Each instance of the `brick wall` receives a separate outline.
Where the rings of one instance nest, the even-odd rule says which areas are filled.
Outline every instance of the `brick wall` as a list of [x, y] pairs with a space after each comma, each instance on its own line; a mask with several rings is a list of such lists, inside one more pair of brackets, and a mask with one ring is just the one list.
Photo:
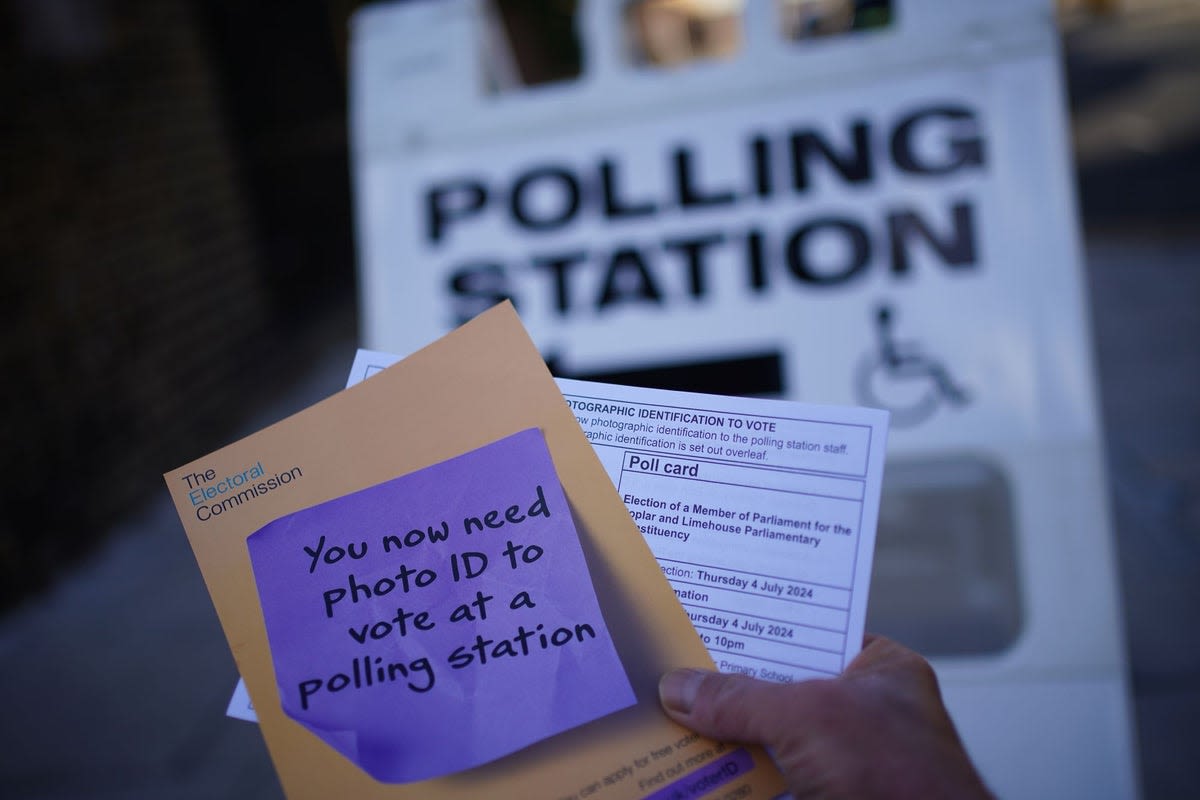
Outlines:
[[0, 511], [0, 608], [7, 607], [100, 537], [115, 515], [162, 486], [160, 474], [220, 443], [262, 384], [248, 375], [271, 339], [268, 295], [256, 251], [251, 205], [238, 175], [215, 85], [215, 71], [189, 4], [180, 0], [109, 2], [8, 3], [0, 76], [0, 296], [0, 368], [5, 388], [0, 437], [0, 479], [5, 483]]

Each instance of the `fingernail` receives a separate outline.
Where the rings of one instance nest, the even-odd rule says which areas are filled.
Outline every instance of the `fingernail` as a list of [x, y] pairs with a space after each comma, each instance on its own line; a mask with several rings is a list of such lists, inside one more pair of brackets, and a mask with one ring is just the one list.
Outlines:
[[682, 714], [690, 714], [701, 684], [708, 673], [694, 669], [678, 669], [667, 673], [661, 678], [659, 685], [660, 702], [666, 709]]

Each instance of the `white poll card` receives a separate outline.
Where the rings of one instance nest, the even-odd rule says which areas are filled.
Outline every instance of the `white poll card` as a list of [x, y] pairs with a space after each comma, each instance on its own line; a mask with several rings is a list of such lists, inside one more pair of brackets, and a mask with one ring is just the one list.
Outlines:
[[[557, 378], [558, 385], [719, 669], [782, 682], [839, 674], [862, 647], [889, 418], [883, 410], [637, 388]], [[360, 350], [348, 382], [357, 383], [399, 359], [389, 354]]]
[[[783, 682], [838, 675], [862, 647], [888, 427], [888, 412], [874, 409], [667, 391], [557, 378], [558, 385], [719, 670]], [[401, 359], [388, 353], [359, 349], [346, 386], [354, 385]], [[250, 721], [257, 719], [240, 682], [226, 714]]]
[[644, 389], [560, 379], [559, 386], [719, 669], [777, 681], [836, 676], [860, 650], [863, 636], [889, 417], [885, 411]]

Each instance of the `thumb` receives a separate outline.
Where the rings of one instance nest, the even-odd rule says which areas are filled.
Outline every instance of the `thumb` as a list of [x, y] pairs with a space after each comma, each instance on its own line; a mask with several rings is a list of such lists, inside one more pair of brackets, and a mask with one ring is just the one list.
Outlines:
[[677, 722], [707, 737], [722, 741], [768, 744], [776, 740], [784, 731], [787, 721], [785, 710], [788, 706], [785, 685], [756, 680], [748, 677], [694, 669], [678, 669], [666, 673], [659, 682], [660, 701], [667, 714]]

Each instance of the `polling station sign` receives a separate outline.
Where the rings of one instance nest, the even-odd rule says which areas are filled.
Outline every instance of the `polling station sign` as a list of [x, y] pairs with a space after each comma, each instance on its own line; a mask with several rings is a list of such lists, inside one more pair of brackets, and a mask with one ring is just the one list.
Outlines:
[[[657, 117], [626, 119], [604, 130], [566, 132], [485, 144], [465, 160], [458, 151], [423, 153], [419, 159], [376, 160], [359, 174], [371, 203], [362, 209], [369, 236], [364, 299], [371, 342], [408, 352], [502, 299], [512, 300], [539, 346], [561, 374], [592, 377], [623, 370], [669, 370], [683, 365], [711, 363], [723, 391], [892, 406], [900, 425], [929, 402], [929, 388], [891, 390], [864, 374], [863, 360], [882, 351], [879, 311], [893, 306], [894, 323], [938, 340], [946, 378], [925, 380], [950, 407], [976, 370], [991, 376], [1022, 368], [1000, 353], [979, 316], [1000, 315], [1031, 273], [1003, 242], [1009, 226], [998, 186], [1008, 155], [998, 141], [988, 77], [978, 72], [911, 79], [804, 98], [784, 98]], [[991, 395], [992, 414], [1012, 414], [1015, 398]], [[1012, 374], [998, 386], [1028, 386], [1028, 375]], [[925, 308], [932, 299], [941, 307], [934, 316]]]
[[746, 3], [742, 51], [715, 61], [654, 70], [621, 59], [615, 31], [629, 28], [628, 3], [581, 2], [578, 26], [588, 51], [582, 75], [558, 85], [503, 95], [481, 89], [476, 51], [485, 4], [417, 2], [369, 10], [356, 19], [351, 85], [364, 345], [408, 354], [501, 300], [511, 300], [544, 357], [559, 376], [660, 387], [880, 407], [892, 413], [868, 627], [900, 638], [932, 656], [956, 722], [989, 781], [1001, 795], [1129, 796], [1135, 779], [1113, 561], [1057, 46], [1048, 0], [1016, 0], [1002, 4], [896, 0], [885, 28], [800, 43], [779, 34], [777, 6], [805, 4]]
[[1046, 135], [1061, 146], [1063, 131], [1054, 88], [1037, 88], [1055, 62], [1046, 54], [1040, 60], [890, 76], [847, 88], [689, 106], [666, 114], [630, 114], [609, 118], [603, 127], [562, 125], [522, 136], [486, 137], [470, 146], [365, 154], [358, 165], [365, 339], [372, 345], [407, 353], [502, 299], [512, 300], [545, 356], [560, 375], [610, 380], [624, 372], [701, 373], [687, 388], [877, 406], [893, 411], [896, 434], [922, 424], [934, 437], [986, 427], [994, 432], [1093, 431], [1087, 358], [1056, 358], [1054, 379], [1046, 382], [1039, 352], [1046, 341], [1064, 342], [1084, 353], [1071, 202], [1062, 150], [1048, 146]]
[[[559, 150], [512, 153], [481, 169], [444, 167], [420, 179], [419, 233], [428, 259], [446, 264], [440, 282], [446, 308], [461, 322], [500, 300], [513, 298], [550, 329], [624, 312], [652, 318], [689, 310], [689, 304], [725, 308], [741, 300], [802, 293], [851, 285], [873, 268], [900, 278], [910, 274], [920, 259], [954, 271], [978, 269], [979, 178], [986, 170], [980, 107], [955, 87], [886, 111], [863, 107], [835, 128], [824, 120], [804, 120], [790, 103], [747, 109], [746, 123], [728, 113], [629, 130], [622, 143], [573, 141]], [[505, 258], [489, 254], [505, 238], [527, 242], [528, 251]], [[930, 202], [914, 202], [913, 190], [930, 191]]]

